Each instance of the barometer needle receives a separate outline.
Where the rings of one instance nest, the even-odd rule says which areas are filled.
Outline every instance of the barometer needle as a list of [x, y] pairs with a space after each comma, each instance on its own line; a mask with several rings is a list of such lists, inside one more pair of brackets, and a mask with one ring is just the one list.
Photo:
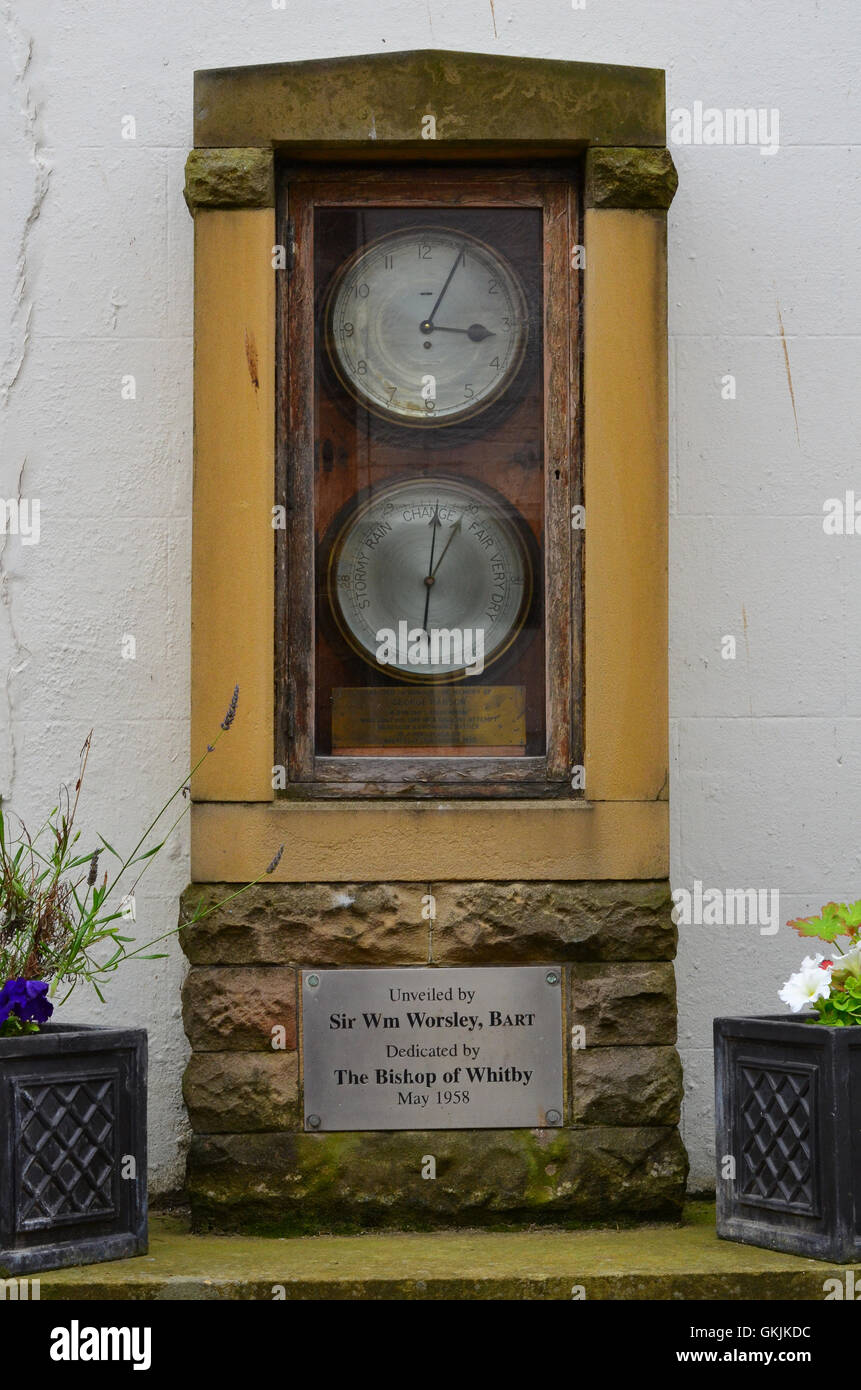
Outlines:
[[451, 528], [449, 537], [443, 550], [435, 566], [431, 571], [430, 577], [434, 579], [439, 568], [455, 535], [459, 533], [462, 527], [462, 517], [459, 517]]
[[427, 625], [431, 588], [434, 582], [433, 573], [433, 561], [437, 531], [441, 524], [438, 512], [438, 498], [435, 504], [434, 514], [429, 524], [432, 529], [432, 543], [428, 575], [424, 582], [426, 586], [426, 596], [423, 619], [422, 630], [427, 632]]

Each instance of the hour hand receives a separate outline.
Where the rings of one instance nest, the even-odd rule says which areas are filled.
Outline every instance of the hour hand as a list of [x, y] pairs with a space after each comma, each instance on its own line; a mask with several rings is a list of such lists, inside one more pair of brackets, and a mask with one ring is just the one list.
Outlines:
[[491, 336], [495, 336], [492, 330], [487, 329], [484, 325], [477, 323], [473, 323], [467, 329], [433, 325], [433, 331], [457, 333], [466, 335], [474, 342], [480, 342]]

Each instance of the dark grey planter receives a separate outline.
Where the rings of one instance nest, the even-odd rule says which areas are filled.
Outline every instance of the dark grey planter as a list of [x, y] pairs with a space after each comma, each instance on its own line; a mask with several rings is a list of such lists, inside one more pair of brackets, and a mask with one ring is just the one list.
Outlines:
[[46, 1025], [40, 1033], [0, 1039], [0, 1275], [6, 1277], [141, 1254], [147, 1250], [146, 1100], [147, 1038], [144, 1030]]
[[[716, 1097], [717, 1173], [717, 1233], [721, 1237], [767, 1248], [845, 1263], [861, 1257], [861, 1027], [811, 1026], [799, 1015], [716, 1019], [714, 1025]], [[727, 1156], [733, 1158], [734, 1177], [724, 1176]]]

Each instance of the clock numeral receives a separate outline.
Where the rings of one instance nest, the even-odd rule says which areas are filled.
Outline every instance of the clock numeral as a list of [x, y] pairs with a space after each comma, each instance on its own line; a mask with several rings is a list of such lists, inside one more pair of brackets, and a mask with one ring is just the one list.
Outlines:
[[488, 283], [488, 293], [494, 295], [499, 293], [499, 282], [497, 278], [491, 278]]
[[420, 243], [418, 247], [418, 257], [421, 259], [432, 259], [432, 248], [430, 243]]
[[394, 256], [386, 253], [384, 260], [384, 267], [388, 270], [394, 268]]
[[342, 323], [342, 332], [345, 337], [351, 337], [354, 332], [354, 325], [348, 322]]
[[435, 400], [428, 398], [424, 398], [424, 407], [427, 412], [431, 412], [435, 410], [436, 406]]
[[397, 386], [391, 386], [387, 387], [388, 397], [388, 402], [392, 403], [396, 394], [397, 390]]
[[464, 386], [464, 399], [469, 400], [473, 398], [475, 393], [472, 384], [466, 383]]
[[367, 362], [363, 359], [359, 359], [357, 363], [356, 370], [358, 374], [362, 375], [367, 373]]
[[353, 286], [353, 292], [355, 297], [361, 299], [366, 299], [369, 295], [370, 289], [367, 283], [363, 282]]
[[498, 355], [491, 360], [490, 365], [498, 371], [500, 370], [500, 361]]

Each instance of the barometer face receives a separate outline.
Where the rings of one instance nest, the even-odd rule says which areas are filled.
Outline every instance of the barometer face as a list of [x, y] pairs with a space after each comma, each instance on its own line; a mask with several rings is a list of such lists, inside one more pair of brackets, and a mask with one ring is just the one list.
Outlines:
[[527, 301], [518, 277], [502, 256], [478, 239], [447, 227], [427, 226], [397, 231], [377, 239], [348, 260], [335, 279], [326, 310], [327, 349], [335, 371], [344, 388], [373, 414], [401, 424], [421, 428], [451, 424], [477, 414], [499, 398], [512, 383], [522, 363], [528, 335]]
[[499, 494], [446, 475], [400, 481], [353, 505], [332, 542], [326, 570], [327, 596], [336, 625], [351, 648], [370, 664], [401, 680], [445, 682], [479, 674], [507, 651], [523, 629], [531, 603], [535, 578], [526, 522]]

